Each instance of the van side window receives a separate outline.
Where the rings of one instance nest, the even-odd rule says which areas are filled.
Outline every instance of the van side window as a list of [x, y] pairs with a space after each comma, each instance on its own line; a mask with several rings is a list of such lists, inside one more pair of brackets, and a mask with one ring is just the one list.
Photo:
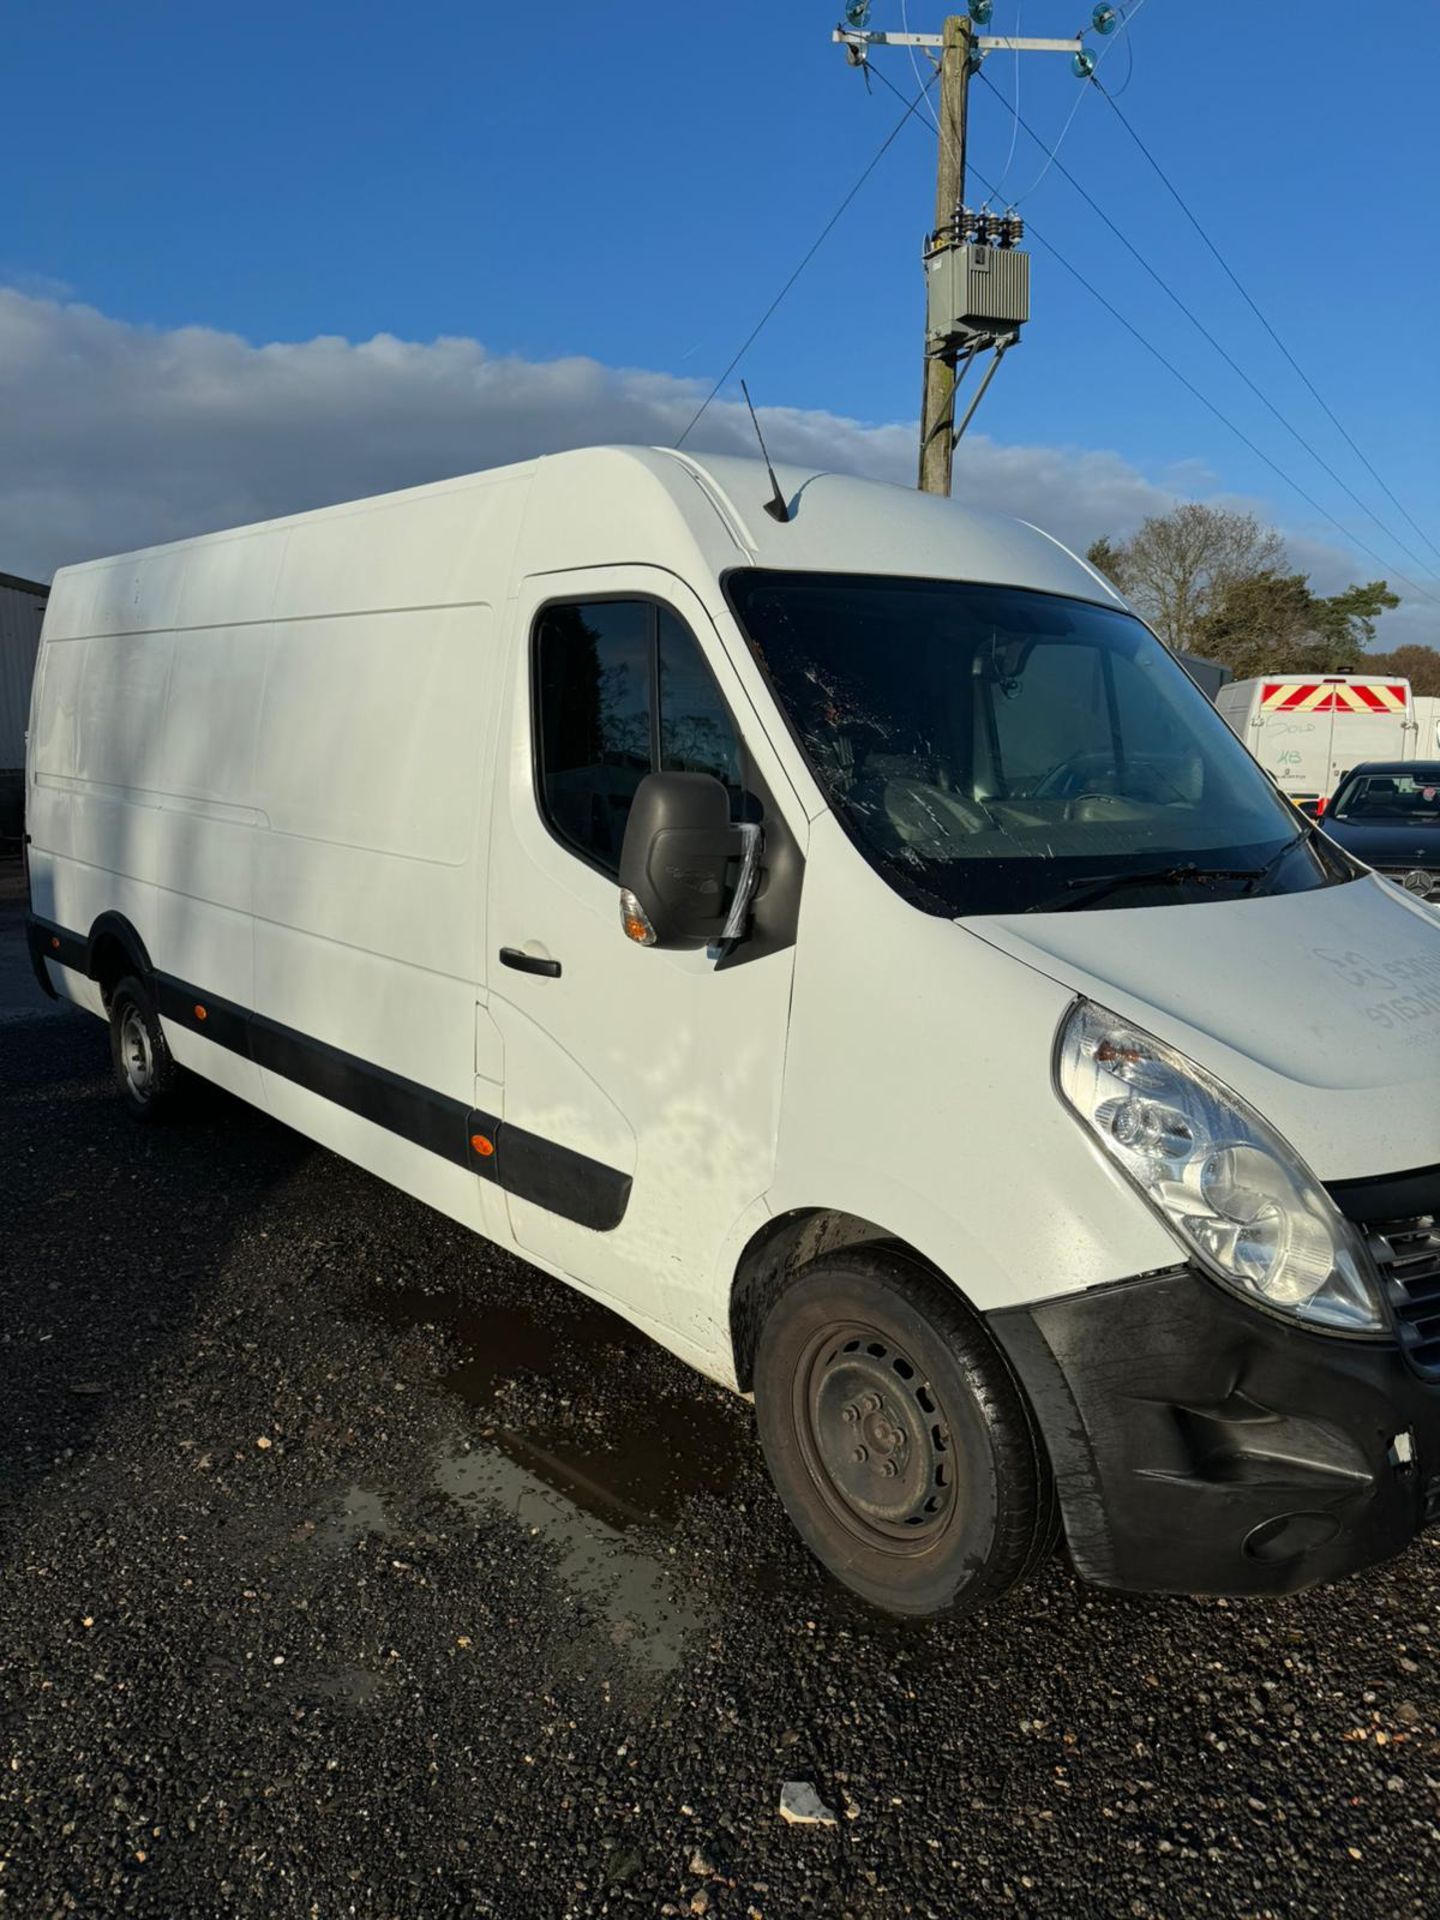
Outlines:
[[692, 633], [669, 609], [659, 609], [658, 659], [661, 771], [705, 772], [720, 780], [732, 797], [732, 811], [743, 784], [738, 739], [716, 683]]
[[539, 791], [543, 810], [557, 834], [593, 863], [616, 877], [629, 809], [641, 779], [653, 770], [703, 771], [722, 780], [737, 806], [742, 786], [741, 749], [732, 721], [695, 638], [675, 613], [652, 602], [615, 600], [553, 605], [542, 612], [536, 627], [534, 661]]

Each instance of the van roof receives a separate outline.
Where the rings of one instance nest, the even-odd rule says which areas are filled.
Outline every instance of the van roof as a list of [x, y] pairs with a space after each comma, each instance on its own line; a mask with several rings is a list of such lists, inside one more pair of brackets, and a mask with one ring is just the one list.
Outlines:
[[[782, 525], [763, 511], [772, 493], [761, 461], [733, 456], [703, 456], [661, 448], [607, 446], [571, 450], [389, 494], [374, 496], [61, 569], [62, 577], [118, 568], [133, 579], [137, 563], [164, 554], [183, 572], [192, 551], [262, 534], [328, 526], [338, 535], [344, 520], [365, 515], [371, 539], [378, 515], [400, 515], [444, 498], [450, 525], [466, 492], [507, 488], [526, 498], [526, 534], [515, 557], [519, 574], [625, 561], [683, 567], [688, 555], [701, 559], [717, 574], [733, 566], [950, 578], [1052, 591], [1111, 605], [1124, 604], [1104, 577], [1049, 535], [1028, 523], [896, 485], [812, 467], [783, 464], [775, 470], [792, 517]], [[421, 519], [437, 532], [436, 516], [422, 513]]]
[[1304, 684], [1309, 686], [1351, 684], [1398, 685], [1406, 679], [1404, 673], [1377, 671], [1370, 673], [1328, 673], [1312, 670], [1296, 672], [1265, 672], [1234, 683], [1248, 687], [1263, 682], [1276, 685]]
[[772, 492], [761, 461], [737, 456], [690, 456], [665, 450], [645, 450], [661, 474], [673, 462], [689, 468], [702, 485], [724, 503], [751, 564], [782, 569], [848, 571], [970, 579], [1061, 592], [1110, 604], [1122, 604], [1110, 582], [1053, 537], [1027, 521], [918, 491], [912, 487], [816, 468], [779, 463], [774, 470], [793, 519], [780, 524], [763, 510]]

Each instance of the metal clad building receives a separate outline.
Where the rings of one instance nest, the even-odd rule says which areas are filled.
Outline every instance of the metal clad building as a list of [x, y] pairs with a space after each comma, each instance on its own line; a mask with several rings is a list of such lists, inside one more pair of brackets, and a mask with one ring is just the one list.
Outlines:
[[0, 572], [0, 840], [19, 836], [26, 734], [32, 682], [48, 588], [37, 582]]
[[0, 571], [0, 772], [22, 768], [32, 680], [48, 587]]

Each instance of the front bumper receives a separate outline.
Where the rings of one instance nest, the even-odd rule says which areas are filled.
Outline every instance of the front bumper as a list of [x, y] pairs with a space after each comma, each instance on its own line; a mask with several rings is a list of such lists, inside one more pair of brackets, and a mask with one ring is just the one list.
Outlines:
[[1237, 1595], [1289, 1593], [1382, 1561], [1402, 1550], [1440, 1511], [1440, 1383], [1420, 1378], [1394, 1339], [1359, 1340], [1319, 1334], [1247, 1305], [1187, 1266], [993, 1315], [988, 1320], [1030, 1396], [1055, 1472], [1069, 1548], [1079, 1573], [1096, 1584], [1132, 1590]]

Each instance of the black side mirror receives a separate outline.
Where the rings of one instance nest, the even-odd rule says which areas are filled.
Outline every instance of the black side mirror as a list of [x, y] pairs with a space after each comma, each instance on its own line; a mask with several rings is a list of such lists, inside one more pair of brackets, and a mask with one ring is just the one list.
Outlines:
[[[649, 773], [637, 788], [629, 815], [620, 860], [621, 912], [625, 933], [642, 944], [669, 947], [705, 947], [740, 936], [757, 881], [761, 828], [732, 822], [726, 788], [711, 775], [691, 772]], [[730, 863], [739, 861], [740, 871], [733, 888], [729, 884]]]

